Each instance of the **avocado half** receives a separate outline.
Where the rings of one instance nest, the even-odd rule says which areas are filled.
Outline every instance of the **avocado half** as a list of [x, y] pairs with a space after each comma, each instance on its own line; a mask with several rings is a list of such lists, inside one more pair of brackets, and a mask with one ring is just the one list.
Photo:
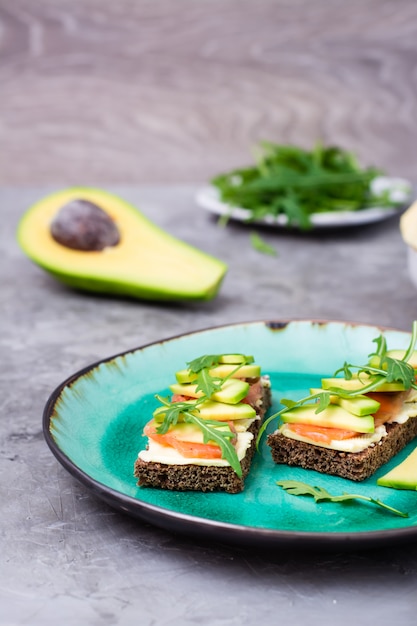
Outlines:
[[[145, 217], [139, 210], [117, 196], [98, 189], [77, 187], [60, 191], [47, 196], [28, 209], [19, 222], [17, 234], [19, 245], [28, 257], [58, 280], [72, 287], [83, 290], [121, 295], [152, 300], [209, 300], [216, 296], [228, 267], [224, 262], [172, 236]], [[56, 241], [51, 232], [51, 224], [62, 207], [72, 202], [81, 200], [94, 204], [104, 211], [115, 224], [119, 232], [120, 238], [118, 243], [98, 251], [89, 251], [73, 249]]]

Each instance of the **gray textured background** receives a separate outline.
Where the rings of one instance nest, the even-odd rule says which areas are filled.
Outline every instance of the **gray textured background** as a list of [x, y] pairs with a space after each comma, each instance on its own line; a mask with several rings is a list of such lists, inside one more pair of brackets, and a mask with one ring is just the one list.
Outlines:
[[262, 138], [311, 146], [315, 141], [336, 142], [356, 151], [364, 164], [376, 164], [392, 174], [415, 177], [417, 100], [415, 75], [417, 6], [413, 0], [163, 0], [0, 0], [0, 80], [0, 184], [132, 183], [189, 182], [201, 181], [223, 169], [248, 162], [253, 144]]
[[[261, 234], [278, 252], [277, 258], [260, 255], [250, 247], [247, 227], [234, 224], [223, 230], [194, 203], [194, 192], [215, 172], [248, 162], [254, 142], [264, 138], [309, 146], [318, 138], [356, 150], [364, 164], [373, 163], [416, 182], [416, 116], [417, 4], [411, 0], [262, 0], [152, 1], [139, 0], [0, 0], [0, 288], [0, 625], [167, 625], [250, 626], [254, 623], [300, 625], [416, 623], [417, 544], [343, 554], [258, 551], [191, 540], [124, 517], [94, 498], [59, 465], [42, 440], [41, 423], [42, 409], [51, 391], [66, 377], [97, 359], [178, 333], [236, 321], [292, 317], [349, 320], [409, 330], [417, 311], [417, 293], [409, 281], [397, 217], [363, 229], [305, 235], [267, 230]], [[23, 255], [14, 241], [17, 222], [28, 206], [48, 192], [72, 184], [95, 184], [123, 196], [172, 233], [226, 260], [230, 268], [218, 298], [210, 303], [181, 306], [155, 304], [76, 293], [56, 283]]]

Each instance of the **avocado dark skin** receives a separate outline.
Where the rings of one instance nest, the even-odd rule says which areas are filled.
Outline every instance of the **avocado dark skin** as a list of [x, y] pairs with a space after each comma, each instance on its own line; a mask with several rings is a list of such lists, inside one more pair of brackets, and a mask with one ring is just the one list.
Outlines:
[[52, 237], [60, 244], [69, 248], [87, 252], [92, 251], [100, 251], [107, 247], [116, 246], [120, 241], [120, 235], [117, 226], [107, 213], [98, 206], [90, 201], [79, 199], [74, 199], [65, 205], [58, 211], [51, 224], [50, 228]]

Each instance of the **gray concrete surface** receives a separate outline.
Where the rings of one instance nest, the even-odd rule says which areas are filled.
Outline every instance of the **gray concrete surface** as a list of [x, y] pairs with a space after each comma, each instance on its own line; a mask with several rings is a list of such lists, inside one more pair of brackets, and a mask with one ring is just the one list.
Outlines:
[[30, 262], [16, 246], [15, 233], [18, 220], [28, 206], [46, 193], [46, 189], [4, 189], [0, 191], [1, 238], [0, 291], [1, 331], [0, 383], [1, 387], [0, 456], [0, 622], [1, 626], [34, 625], [173, 625], [248, 626], [254, 624], [318, 625], [349, 624], [410, 625], [416, 622], [417, 544], [348, 553], [302, 553], [295, 551], [260, 551], [237, 546], [215, 545], [178, 536], [118, 514], [91, 495], [60, 466], [44, 443], [41, 427], [42, 409], [50, 393], [65, 377], [96, 360], [142, 344], [184, 332], [230, 322], [261, 319], [312, 318], [346, 320], [383, 325], [409, 330], [417, 312], [417, 294], [407, 275], [406, 252], [399, 234], [397, 218], [358, 230], [302, 235], [288, 232], [262, 231], [263, 238], [277, 249], [277, 257], [263, 255], [251, 248], [247, 226], [231, 225], [221, 230], [212, 218], [197, 208], [193, 200], [194, 186], [113, 189], [170, 232], [226, 260], [230, 268], [219, 297], [214, 302], [181, 306], [163, 305], [77, 293], [63, 287]]

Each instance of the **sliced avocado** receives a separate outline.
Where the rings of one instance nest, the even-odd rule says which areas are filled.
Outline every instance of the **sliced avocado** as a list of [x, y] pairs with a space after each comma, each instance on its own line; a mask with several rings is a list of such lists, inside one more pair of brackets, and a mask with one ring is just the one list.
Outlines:
[[[321, 382], [322, 384], [322, 388], [326, 390], [330, 390], [333, 388], [337, 388], [349, 391], [357, 391], [368, 385], [372, 382], [372, 378], [364, 374], [361, 374], [360, 378], [356, 376], [350, 379], [338, 378], [323, 378]], [[405, 389], [403, 384], [395, 382], [390, 383], [382, 382], [374, 391], [381, 391], [387, 392], [402, 391]]]
[[[405, 350], [398, 349], [395, 349], [387, 351], [386, 356], [398, 360], [402, 360], [406, 354]], [[417, 370], [417, 351], [413, 351], [407, 361], [407, 363], [413, 367], [413, 369]], [[381, 364], [381, 358], [375, 354], [369, 361], [369, 365], [373, 367], [379, 368]]]
[[[254, 364], [243, 365], [236, 371], [238, 364], [234, 365], [230, 364], [221, 364], [209, 370], [209, 374], [213, 377], [224, 378], [229, 376], [233, 371], [232, 378], [258, 378], [261, 373], [261, 367]], [[195, 381], [198, 375], [187, 369], [176, 371], [175, 377], [179, 383], [189, 383]]]
[[[221, 421], [225, 421], [246, 419], [250, 419], [256, 417], [256, 410], [248, 404], [243, 403], [229, 404], [208, 400], [199, 404], [197, 414], [200, 418]], [[165, 409], [163, 406], [156, 409], [153, 414], [155, 421], [162, 422], [165, 415]], [[191, 406], [191, 410], [193, 407], [193, 401], [190, 401]]]
[[[358, 395], [351, 398], [344, 398], [335, 394], [330, 396], [330, 400], [331, 404], [335, 404], [340, 406], [355, 415], [359, 416], [370, 415], [376, 413], [380, 406], [379, 402], [365, 395]], [[309, 389], [312, 394], [322, 391], [321, 389]]]
[[377, 485], [398, 489], [417, 490], [417, 448], [415, 448], [411, 454], [407, 456], [405, 460], [377, 480]]
[[209, 400], [199, 405], [199, 415], [204, 419], [211, 419], [221, 421], [237, 420], [254, 418], [256, 416], [256, 412], [254, 408], [248, 404], [245, 403], [229, 404]]
[[191, 398], [199, 398], [204, 395], [203, 391], [197, 389], [197, 384], [189, 383], [177, 383], [171, 384], [169, 387], [173, 394], [177, 394], [190, 397]]
[[371, 415], [375, 414], [378, 410], [380, 406], [379, 402], [373, 399], [363, 395], [361, 395], [351, 398], [343, 398], [338, 395], [338, 400], [337, 404], [346, 410], [355, 415], [362, 417], [367, 415]]
[[[179, 422], [174, 425], [170, 426], [168, 433], [174, 433], [177, 440], [195, 443], [205, 443], [203, 433], [199, 426], [193, 423], [185, 422]], [[226, 423], [220, 428], [227, 430], [229, 425]]]
[[317, 404], [313, 403], [291, 409], [281, 414], [282, 421], [286, 423], [305, 424], [331, 428], [336, 428], [354, 431], [360, 433], [372, 433], [375, 429], [373, 416], [369, 415], [361, 417], [354, 415], [340, 406], [331, 404], [322, 411], [318, 413], [314, 412], [317, 410]]
[[[393, 358], [393, 359], [402, 360], [404, 356], [406, 351], [397, 349], [398, 350], [391, 350], [387, 351], [387, 356]], [[413, 369], [417, 369], [417, 351], [413, 351], [410, 357], [407, 361], [407, 363], [413, 367]]]
[[[227, 379], [223, 384], [220, 390], [217, 391], [212, 394], [211, 399], [229, 404], [236, 404], [242, 400], [247, 394], [249, 390], [249, 383], [241, 380], [231, 379]], [[197, 385], [192, 383], [188, 384], [183, 384], [175, 383], [170, 385], [170, 389], [174, 394], [178, 394], [195, 398], [198, 398], [204, 395], [202, 391], [197, 389]]]
[[244, 364], [244, 363], [248, 364], [254, 362], [254, 357], [249, 355], [239, 354], [224, 354], [219, 357], [219, 362], [223, 364]]
[[[172, 236], [146, 218], [140, 211], [120, 198], [99, 189], [87, 188], [71, 188], [47, 196], [30, 208], [20, 220], [17, 233], [18, 242], [27, 256], [57, 279], [70, 286], [83, 290], [123, 295], [153, 300], [210, 300], [216, 295], [227, 269], [225, 263]], [[97, 211], [85, 206], [91, 205], [106, 215], [103, 219], [97, 217]], [[77, 226], [73, 226], [79, 217], [81, 221]], [[86, 227], [89, 236], [82, 235]], [[81, 204], [80, 213], [76, 208]]]

